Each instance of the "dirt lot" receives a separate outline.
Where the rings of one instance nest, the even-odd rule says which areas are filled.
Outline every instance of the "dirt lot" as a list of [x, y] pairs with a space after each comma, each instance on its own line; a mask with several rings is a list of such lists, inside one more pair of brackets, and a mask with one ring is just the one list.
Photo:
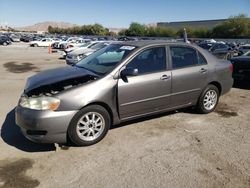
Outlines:
[[104, 187], [108, 188], [115, 187], [230, 187], [250, 187], [250, 85], [241, 84], [232, 89], [230, 93], [222, 97], [216, 112], [206, 115], [195, 114], [192, 110], [184, 110], [167, 113], [161, 115], [126, 123], [112, 128], [104, 140], [97, 144], [90, 147], [64, 147], [60, 148], [53, 145], [41, 145], [32, 143], [24, 138], [15, 124], [14, 117], [14, 109], [25, 83], [27, 77], [40, 71], [54, 67], [65, 66], [65, 61], [59, 59], [60, 53], [48, 54], [47, 48], [31, 48], [24, 44], [13, 44], [15, 45], [0, 48], [0, 126], [1, 130], [0, 149], [0, 187]]

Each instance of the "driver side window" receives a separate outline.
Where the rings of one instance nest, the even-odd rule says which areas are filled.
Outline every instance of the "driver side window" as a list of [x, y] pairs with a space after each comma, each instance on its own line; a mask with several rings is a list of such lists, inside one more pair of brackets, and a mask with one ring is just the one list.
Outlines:
[[131, 61], [128, 63], [127, 68], [139, 69], [138, 70], [138, 74], [147, 74], [155, 72], [158, 72], [166, 70], [166, 54], [165, 47], [157, 47], [153, 48], [147, 49], [143, 51], [138, 55]]

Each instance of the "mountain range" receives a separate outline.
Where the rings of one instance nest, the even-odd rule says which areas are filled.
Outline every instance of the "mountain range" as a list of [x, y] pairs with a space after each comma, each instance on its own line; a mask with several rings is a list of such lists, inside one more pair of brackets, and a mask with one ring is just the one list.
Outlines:
[[48, 28], [49, 26], [63, 28], [69, 28], [75, 26], [77, 26], [77, 24], [74, 24], [66, 22], [60, 22], [46, 21], [48, 22], [44, 22], [36, 23], [37, 24], [21, 27], [15, 27], [14, 29], [22, 31], [48, 31]]

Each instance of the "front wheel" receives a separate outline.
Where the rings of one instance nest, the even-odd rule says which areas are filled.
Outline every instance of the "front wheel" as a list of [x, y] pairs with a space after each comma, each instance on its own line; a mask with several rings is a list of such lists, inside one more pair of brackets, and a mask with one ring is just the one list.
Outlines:
[[213, 85], [208, 85], [203, 91], [200, 96], [197, 105], [197, 109], [199, 113], [206, 114], [211, 112], [214, 111], [218, 103], [219, 99], [219, 91], [217, 87]]
[[108, 131], [111, 123], [110, 116], [106, 109], [101, 106], [97, 105], [92, 105], [84, 108], [77, 113], [72, 119], [68, 129], [68, 135], [72, 142], [77, 145], [80, 146], [87, 146], [92, 145], [98, 142], [104, 138]]

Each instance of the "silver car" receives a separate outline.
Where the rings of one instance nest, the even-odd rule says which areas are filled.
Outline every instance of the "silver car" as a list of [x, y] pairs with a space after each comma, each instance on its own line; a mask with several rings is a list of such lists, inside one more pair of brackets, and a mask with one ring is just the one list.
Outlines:
[[172, 110], [191, 106], [195, 107], [199, 113], [210, 113], [215, 109], [220, 97], [231, 89], [233, 83], [232, 74], [232, 65], [229, 61], [216, 59], [213, 55], [197, 46], [184, 43], [169, 43], [165, 41], [134, 41], [132, 42], [113, 43], [106, 47], [99, 50], [83, 59], [74, 66], [69, 66], [45, 71], [28, 78], [24, 91], [16, 108], [16, 123], [20, 126], [23, 133], [27, 138], [35, 142], [46, 143], [66, 143], [68, 138], [77, 145], [90, 145], [99, 142], [106, 134], [111, 126], [128, 120]]
[[78, 48], [70, 52], [66, 55], [66, 63], [70, 65], [76, 64], [78, 62], [82, 59], [96, 51], [104, 47], [105, 47], [111, 43], [112, 42], [107, 41], [103, 42], [104, 41], [95, 41], [92, 45], [86, 48]]

